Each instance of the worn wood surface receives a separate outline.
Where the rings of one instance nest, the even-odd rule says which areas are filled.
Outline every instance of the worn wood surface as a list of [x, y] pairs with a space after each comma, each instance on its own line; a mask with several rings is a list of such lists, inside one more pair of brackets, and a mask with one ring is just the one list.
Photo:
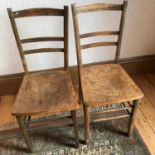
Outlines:
[[86, 105], [97, 106], [110, 104], [124, 102], [132, 100], [139, 99], [143, 97], [143, 93], [141, 91], [137, 86], [134, 81], [130, 78], [124, 69], [118, 64], [105, 64], [101, 65], [96, 65], [85, 67], [84, 66], [81, 70], [82, 76], [81, 74], [81, 79], [83, 94], [84, 104]]
[[117, 46], [117, 42], [97, 42], [99, 43], [94, 43], [82, 45], [81, 48], [81, 49], [85, 49], [97, 47], [104, 46]]
[[13, 12], [13, 16], [16, 18], [30, 17], [35, 16], [63, 16], [64, 14], [64, 10], [62, 9], [46, 8], [33, 8], [29, 9], [21, 10]]
[[122, 10], [123, 6], [124, 5], [112, 4], [108, 4], [99, 3], [95, 4], [91, 4], [83, 6], [78, 6], [77, 9], [77, 13], [83, 13], [95, 11], [100, 11], [113, 10], [117, 11], [120, 10], [118, 11]]
[[129, 1], [124, 1], [122, 12], [121, 16], [120, 27], [120, 31], [118, 39], [118, 45], [116, 51], [115, 59], [118, 64], [120, 61], [120, 53], [121, 47], [123, 36], [124, 27], [125, 21], [126, 13], [128, 2]]
[[64, 40], [64, 66], [67, 71], [69, 68], [69, 10], [67, 6], [65, 6], [64, 9], [64, 37], [65, 35]]
[[81, 39], [91, 37], [101, 36], [112, 35], [119, 35], [119, 32], [117, 31], [99, 31], [97, 32], [93, 32], [82, 34], [80, 36]]
[[38, 37], [36, 38], [31, 38], [21, 39], [21, 42], [22, 44], [35, 42], [50, 41], [64, 41], [64, 38], [62, 37]]
[[15, 115], [26, 115], [45, 114], [43, 113], [51, 114], [55, 114], [61, 112], [70, 111], [78, 108], [78, 104], [75, 95], [70, 76], [66, 71], [48, 71], [50, 72], [36, 73], [25, 75], [19, 91], [17, 95], [16, 101], [14, 106], [12, 112]]
[[25, 55], [30, 54], [42, 53], [49, 52], [64, 52], [64, 49], [62, 48], [41, 48], [37, 49], [25, 50], [24, 53]]

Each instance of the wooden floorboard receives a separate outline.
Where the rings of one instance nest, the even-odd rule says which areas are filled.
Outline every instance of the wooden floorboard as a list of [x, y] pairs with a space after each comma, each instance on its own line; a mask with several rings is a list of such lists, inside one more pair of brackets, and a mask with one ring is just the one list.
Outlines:
[[[141, 136], [145, 144], [146, 144], [152, 155], [155, 155], [155, 73], [148, 73], [146, 74], [133, 76], [133, 78], [135, 81], [139, 86], [141, 88], [145, 95], [145, 97], [143, 98], [139, 107], [138, 113], [136, 117], [135, 125]], [[11, 122], [15, 122], [17, 120], [11, 114], [11, 110], [15, 100], [15, 96], [13, 95], [9, 95], [11, 96], [4, 96], [0, 97], [0, 116], [1, 114], [0, 121], [0, 126], [7, 123]], [[75, 73], [71, 74], [73, 79], [73, 83], [76, 89], [76, 92], [78, 92], [78, 85], [77, 83], [78, 79], [74, 77]]]
[[14, 121], [15, 121], [15, 116], [14, 118], [11, 114], [12, 107], [14, 103], [15, 99], [15, 96], [11, 95], [13, 96], [9, 95], [11, 96], [6, 96], [0, 97], [0, 125], [5, 124], [3, 123], [8, 123]]
[[145, 95], [145, 97], [143, 98], [139, 107], [139, 110], [136, 121], [136, 126], [141, 136], [149, 149], [151, 153], [155, 155], [155, 84], [155, 74], [151, 74], [146, 74], [134, 76], [133, 78], [140, 88], [141, 88]]
[[140, 110], [138, 110], [136, 118], [135, 125], [138, 131], [141, 136], [141, 137], [148, 148], [151, 154], [151, 155], [155, 155], [155, 133], [153, 132], [151, 127], [150, 126], [150, 125], [145, 118], [143, 114]]

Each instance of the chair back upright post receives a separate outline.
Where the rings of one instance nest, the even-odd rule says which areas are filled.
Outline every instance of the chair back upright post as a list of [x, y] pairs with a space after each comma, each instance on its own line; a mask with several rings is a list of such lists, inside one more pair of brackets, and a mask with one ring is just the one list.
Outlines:
[[64, 6], [64, 66], [67, 71], [69, 70], [69, 55], [68, 57], [69, 49], [69, 16], [68, 12], [69, 14], [68, 6]]
[[72, 4], [72, 11], [73, 21], [74, 31], [75, 39], [76, 51], [77, 55], [76, 53], [77, 58], [78, 68], [78, 73], [79, 89], [79, 102], [82, 102], [83, 100], [81, 81], [81, 73], [82, 61], [81, 50], [80, 37], [79, 37], [80, 35], [78, 23], [78, 19], [77, 14], [76, 5], [74, 4]]
[[[64, 6], [64, 9], [46, 8], [34, 8], [16, 11], [13, 12], [11, 8], [8, 8], [8, 13], [11, 23], [13, 31], [16, 41], [19, 52], [21, 59], [22, 63], [25, 73], [29, 73], [28, 68], [25, 57], [25, 55], [30, 54], [40, 53], [51, 52], [63, 52], [64, 54], [64, 69], [67, 70], [68, 70], [68, 46], [69, 48], [68, 37], [69, 39], [68, 32], [69, 27], [68, 22], [69, 22], [68, 13], [68, 6]], [[60, 16], [64, 17], [64, 36], [62, 37], [58, 36], [60, 37], [55, 36], [53, 37], [36, 37], [32, 38], [20, 39], [20, 37], [15, 19], [18, 18], [34, 17], [35, 16]], [[22, 44], [37, 42], [44, 42], [46, 41], [55, 41], [64, 42], [64, 48], [40, 48], [28, 50], [23, 50]]]
[[123, 36], [124, 27], [125, 21], [126, 12], [128, 3], [128, 1], [124, 1], [124, 3], [121, 17], [120, 28], [120, 32], [118, 40], [118, 45], [116, 51], [115, 59], [116, 63], [120, 63], [120, 53], [121, 47]]

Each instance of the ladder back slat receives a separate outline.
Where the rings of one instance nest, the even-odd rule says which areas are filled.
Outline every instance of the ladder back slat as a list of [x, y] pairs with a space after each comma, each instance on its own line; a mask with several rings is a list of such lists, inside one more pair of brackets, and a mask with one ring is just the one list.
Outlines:
[[79, 13], [83, 13], [97, 11], [102, 11], [100, 10], [104, 11], [109, 10], [121, 11], [123, 9], [123, 5], [115, 4], [108, 4], [96, 3], [98, 4], [93, 4], [82, 6], [78, 6], [76, 9], [76, 11], [79, 15]]
[[97, 47], [104, 46], [117, 46], [118, 43], [116, 42], [96, 42], [98, 43], [94, 43], [83, 45], [82, 44], [81, 49], [85, 49]]
[[41, 49], [36, 49], [28, 50], [24, 51], [24, 55], [31, 54], [39, 53], [52, 52], [64, 52], [64, 48], [39, 48]]
[[63, 16], [64, 14], [64, 10], [60, 9], [46, 8], [32, 8], [34, 9], [29, 9], [21, 10], [13, 12], [14, 18], [31, 17], [36, 16]]
[[103, 31], [99, 32], [93, 32], [82, 34], [80, 36], [81, 39], [91, 37], [101, 36], [110, 35], [119, 35], [119, 31]]
[[21, 43], [25, 44], [24, 43], [38, 42], [49, 41], [64, 41], [64, 38], [62, 37], [39, 37], [35, 38], [31, 38], [23, 39], [22, 38]]

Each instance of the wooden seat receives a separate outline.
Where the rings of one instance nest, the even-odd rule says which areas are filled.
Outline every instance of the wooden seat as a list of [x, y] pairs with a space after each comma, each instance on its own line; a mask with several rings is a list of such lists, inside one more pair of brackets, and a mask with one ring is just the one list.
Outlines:
[[[139, 104], [139, 100], [143, 97], [143, 93], [141, 91], [125, 71], [119, 64], [120, 52], [123, 34], [123, 30], [125, 21], [125, 17], [127, 5], [127, 0], [122, 4], [106, 4], [102, 3], [92, 4], [81, 6], [76, 6], [76, 4], [72, 5], [73, 20], [75, 33], [75, 40], [77, 56], [78, 66], [79, 83], [80, 89], [79, 94], [81, 94], [81, 99], [83, 103], [84, 107], [85, 123], [85, 140], [86, 144], [90, 142], [91, 138], [90, 137], [90, 118], [96, 118], [92, 121], [96, 122], [117, 119], [128, 117], [130, 118], [128, 133], [129, 137], [133, 130], [134, 122], [137, 109]], [[97, 12], [98, 11], [106, 11], [110, 12], [121, 11], [121, 19], [119, 25], [119, 30], [114, 31], [102, 31], [90, 32], [88, 31], [89, 27], [87, 29], [88, 33], [80, 34], [79, 24], [79, 20], [78, 15], [82, 16], [82, 14], [89, 13]], [[116, 50], [115, 59], [114, 63], [110, 64], [92, 65], [84, 66], [82, 62], [82, 52], [86, 51], [86, 49], [100, 47], [104, 46], [116, 46]], [[99, 37], [110, 36], [118, 36], [118, 41], [109, 41], [90, 43], [85, 44], [81, 45], [81, 40], [86, 39], [92, 37]], [[95, 112], [95, 114], [91, 114], [91, 108], [99, 106], [105, 106], [110, 105], [117, 108], [112, 109], [107, 109], [101, 112]], [[84, 23], [81, 23], [80, 26], [84, 27]], [[105, 114], [109, 114], [105, 118]], [[91, 117], [91, 115], [95, 116], [96, 117]], [[99, 114], [101, 117], [103, 118], [99, 118]], [[119, 105], [123, 105], [120, 107]], [[93, 21], [90, 22], [93, 23]]]
[[118, 64], [102, 64], [100, 65], [92, 65], [85, 67], [84, 66], [81, 70], [81, 80], [83, 95], [84, 104], [86, 105], [97, 106], [105, 105], [109, 104], [125, 102], [131, 100], [140, 99], [143, 97], [143, 93], [141, 91], [137, 86], [134, 81], [130, 78], [124, 69]]
[[[70, 112], [72, 116], [63, 119], [72, 118], [75, 135], [76, 148], [79, 146], [78, 136], [77, 123], [76, 111], [79, 107], [72, 84], [71, 78], [69, 73], [68, 62], [68, 21], [69, 23], [68, 14], [68, 6], [65, 6], [64, 9], [46, 8], [34, 8], [23, 10], [13, 12], [9, 7], [8, 12], [13, 30], [21, 59], [25, 73], [23, 80], [14, 105], [12, 110], [12, 114], [16, 117], [20, 128], [27, 145], [29, 151], [33, 152], [32, 143], [27, 130], [34, 121], [31, 121], [31, 116], [37, 115], [42, 116], [47, 116], [51, 115], [60, 114], [64, 112]], [[23, 18], [23, 20], [28, 17], [34, 17], [37, 16], [61, 16], [64, 20], [63, 26], [64, 36], [57, 36], [51, 37], [53, 36], [42, 37], [42, 36], [31, 38], [26, 38], [20, 39], [20, 36], [18, 32], [18, 28], [16, 24], [16, 18]], [[52, 52], [57, 52], [64, 55], [64, 67], [60, 70], [54, 70], [42, 71], [31, 73], [28, 68], [26, 61], [26, 55], [34, 54], [39, 53], [43, 53]], [[40, 48], [32, 49], [23, 51], [23, 44], [27, 44], [37, 42], [44, 42], [49, 41], [64, 42], [64, 48]], [[55, 124], [62, 125], [59, 121], [58, 117]], [[47, 121], [47, 125], [52, 124]]]
[[23, 80], [19, 91], [16, 100], [15, 104], [12, 110], [13, 115], [23, 115], [28, 115], [45, 114], [43, 113], [50, 114], [56, 114], [62, 112], [70, 111], [74, 110], [78, 108], [78, 105], [74, 90], [72, 84], [71, 78], [69, 74], [69, 72], [63, 71], [45, 71], [47, 72], [34, 73], [26, 75], [25, 76]]

